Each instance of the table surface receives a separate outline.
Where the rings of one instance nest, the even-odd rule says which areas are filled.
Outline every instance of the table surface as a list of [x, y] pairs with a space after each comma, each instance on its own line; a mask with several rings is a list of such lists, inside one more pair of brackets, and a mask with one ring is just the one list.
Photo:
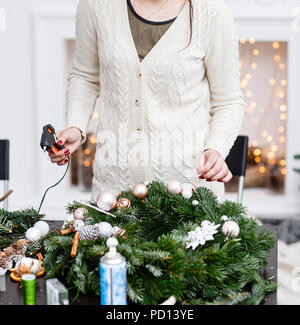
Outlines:
[[[6, 292], [0, 292], [0, 305], [22, 305], [23, 303], [22, 299], [23, 299], [22, 289], [20, 283], [11, 280], [9, 276], [9, 272], [7, 272], [6, 277]], [[271, 278], [273, 282], [277, 282], [277, 241], [275, 247], [271, 249], [267, 267], [262, 271], [262, 275], [267, 279]], [[100, 297], [93, 295], [80, 295], [72, 304], [72, 301], [75, 296], [75, 292], [69, 291], [69, 300], [70, 304], [77, 305], [100, 305]], [[36, 305], [47, 305], [46, 296], [46, 282], [45, 277], [37, 278], [36, 287]], [[265, 300], [262, 304], [265, 305], [277, 305], [277, 290], [275, 292], [268, 294]], [[277, 236], [277, 228], [273, 226], [267, 225], [265, 227], [271, 229]]]

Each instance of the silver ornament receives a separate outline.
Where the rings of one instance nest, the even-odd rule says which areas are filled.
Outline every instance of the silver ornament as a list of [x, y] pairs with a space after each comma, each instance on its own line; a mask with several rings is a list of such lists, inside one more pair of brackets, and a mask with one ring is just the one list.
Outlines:
[[133, 186], [132, 191], [133, 196], [139, 198], [139, 199], [143, 199], [147, 196], [148, 192], [148, 189], [146, 185], [144, 184], [137, 184]]
[[177, 194], [181, 194], [183, 190], [182, 185], [179, 181], [174, 180], [170, 180], [172, 181], [169, 181], [167, 185], [167, 189], [169, 192], [169, 193], [177, 195]]
[[105, 211], [109, 211], [113, 209], [116, 205], [117, 200], [116, 199], [116, 195], [111, 191], [107, 191], [109, 190], [105, 191], [104, 191], [99, 194], [96, 201], [98, 207], [103, 210]]
[[222, 221], [227, 221], [230, 219], [225, 215], [224, 214], [221, 218]]
[[240, 231], [239, 225], [236, 222], [232, 221], [227, 221], [223, 224], [222, 228], [222, 232], [225, 236], [233, 238], [235, 238], [239, 235]]
[[192, 191], [188, 190], [183, 190], [182, 193], [182, 197], [186, 199], [190, 199], [192, 197], [193, 193]]
[[88, 211], [87, 210], [87, 209], [80, 207], [82, 208], [78, 208], [74, 211], [73, 216], [75, 220], [83, 220], [84, 222], [85, 218], [85, 217]]
[[193, 200], [192, 203], [193, 206], [197, 206], [199, 203], [199, 201], [197, 200]]
[[101, 222], [98, 224], [98, 228], [100, 237], [110, 237], [113, 233], [113, 227], [107, 222]]

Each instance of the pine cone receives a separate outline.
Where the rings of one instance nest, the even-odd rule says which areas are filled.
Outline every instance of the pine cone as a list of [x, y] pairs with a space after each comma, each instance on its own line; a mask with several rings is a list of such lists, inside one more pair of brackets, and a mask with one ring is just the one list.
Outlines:
[[96, 225], [87, 225], [89, 226], [84, 226], [80, 228], [79, 233], [79, 239], [82, 240], [89, 240], [94, 241], [98, 239], [99, 237], [99, 233], [98, 226]]

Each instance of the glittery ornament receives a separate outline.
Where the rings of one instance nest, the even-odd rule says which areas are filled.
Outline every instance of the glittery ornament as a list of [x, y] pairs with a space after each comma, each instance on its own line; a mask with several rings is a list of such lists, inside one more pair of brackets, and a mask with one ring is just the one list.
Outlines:
[[131, 204], [131, 201], [129, 199], [125, 198], [122, 198], [118, 199], [116, 204], [117, 208], [125, 207], [129, 208]]
[[102, 237], [108, 237], [112, 235], [113, 233], [113, 227], [107, 222], [100, 222], [100, 223], [96, 225], [98, 225], [99, 235]]
[[148, 189], [146, 185], [142, 184], [137, 184], [133, 186], [132, 191], [133, 196], [140, 199], [144, 199], [147, 195], [148, 193]]
[[74, 212], [73, 214], [74, 220], [80, 220], [84, 221], [87, 213], [88, 212], [87, 209], [86, 209], [82, 207], [81, 208], [77, 208]]
[[99, 208], [105, 211], [109, 211], [116, 207], [116, 195], [111, 191], [107, 191], [109, 190], [105, 191], [104, 191], [99, 194], [96, 201]]
[[217, 229], [220, 225], [219, 224], [215, 225], [215, 224], [207, 220], [205, 220], [201, 223], [201, 227], [196, 227], [196, 229], [192, 231], [187, 234], [187, 240], [186, 238], [187, 245], [186, 247], [187, 249], [191, 247], [194, 251], [199, 245], [204, 245], [206, 242], [214, 239], [213, 235], [214, 235], [219, 232], [218, 231]]
[[177, 194], [181, 194], [183, 190], [182, 185], [179, 181], [174, 180], [170, 180], [172, 181], [169, 181], [167, 185], [167, 190], [168, 188], [169, 193], [177, 195]]
[[12, 268], [13, 264], [13, 262], [11, 256], [7, 256], [5, 253], [0, 251], [0, 269], [4, 270], [8, 270], [8, 269]]
[[31, 242], [38, 241], [42, 236], [41, 232], [38, 228], [32, 227], [33, 228], [29, 228], [26, 232], [25, 236], [27, 240]]
[[36, 228], [40, 230], [41, 234], [42, 237], [46, 236], [48, 233], [50, 228], [49, 227], [48, 223], [44, 221], [39, 221], [34, 224], [34, 228]]
[[236, 222], [232, 221], [227, 221], [223, 224], [222, 228], [222, 232], [225, 236], [233, 238], [235, 238], [239, 235], [240, 231], [239, 225]]

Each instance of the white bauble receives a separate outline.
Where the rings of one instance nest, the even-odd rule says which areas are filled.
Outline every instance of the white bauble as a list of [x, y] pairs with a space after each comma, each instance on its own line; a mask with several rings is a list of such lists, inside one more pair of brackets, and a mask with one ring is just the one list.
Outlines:
[[73, 216], [75, 220], [84, 220], [87, 213], [87, 209], [80, 207], [82, 208], [78, 208], [74, 211]]
[[38, 241], [42, 236], [41, 232], [38, 228], [32, 227], [33, 228], [29, 228], [26, 232], [25, 236], [27, 240], [31, 242]]
[[224, 215], [221, 217], [222, 222], [223, 221], [228, 221], [229, 220], [228, 216]]
[[232, 221], [227, 221], [223, 224], [222, 228], [222, 232], [225, 236], [233, 238], [235, 238], [239, 235], [240, 231], [239, 225], [236, 222]]
[[34, 224], [34, 228], [36, 228], [40, 230], [41, 234], [42, 237], [46, 236], [48, 233], [50, 228], [49, 227], [48, 223], [44, 221], [39, 221]]
[[182, 185], [179, 181], [174, 180], [170, 180], [172, 181], [169, 181], [167, 185], [167, 190], [170, 192], [168, 193], [175, 194], [181, 194], [183, 190]]
[[98, 225], [99, 236], [100, 235], [102, 237], [110, 237], [113, 233], [113, 227], [107, 222], [100, 222]]
[[186, 199], [190, 199], [192, 197], [193, 193], [192, 191], [188, 190], [183, 190], [182, 192], [182, 196]]
[[193, 185], [190, 183], [183, 183], [182, 185], [183, 191], [193, 191]]
[[197, 200], [193, 200], [192, 203], [193, 206], [197, 206], [199, 203], [199, 201]]
[[112, 191], [106, 190], [108, 191], [104, 191], [99, 194], [96, 201], [98, 207], [103, 210], [105, 211], [109, 211], [113, 209], [116, 205], [116, 196]]

